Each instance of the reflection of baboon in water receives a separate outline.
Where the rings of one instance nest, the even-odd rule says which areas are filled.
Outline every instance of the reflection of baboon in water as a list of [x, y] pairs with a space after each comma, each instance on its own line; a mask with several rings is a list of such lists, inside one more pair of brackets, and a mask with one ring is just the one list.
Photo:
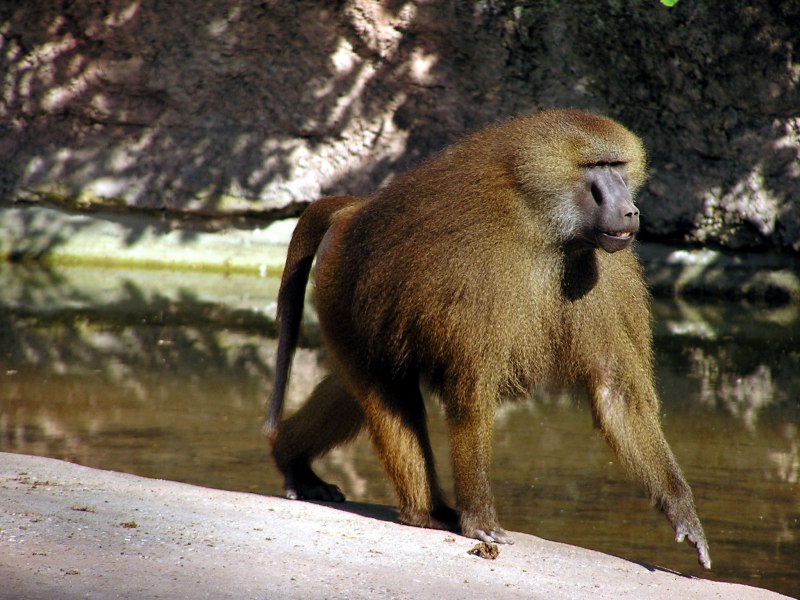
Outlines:
[[[319, 479], [309, 466], [311, 461], [366, 427], [399, 497], [400, 521], [416, 526], [458, 528], [465, 535], [486, 541], [509, 542], [495, 515], [489, 472], [493, 421], [496, 406], [503, 398], [520, 396], [541, 382], [585, 382], [598, 426], [617, 456], [643, 483], [648, 494], [671, 522], [679, 541], [687, 538], [697, 549], [699, 562], [710, 568], [707, 545], [690, 490], [661, 431], [653, 378], [648, 300], [639, 265], [630, 247], [640, 219], [631, 197], [646, 177], [645, 154], [639, 139], [614, 121], [579, 111], [545, 111], [473, 133], [423, 165], [400, 176], [370, 198], [334, 197], [317, 200], [301, 217], [291, 242], [279, 295], [280, 337], [276, 378], [268, 422], [275, 458], [290, 498], [343, 501], [340, 489]], [[316, 300], [321, 330], [335, 367], [297, 414], [279, 424], [290, 361], [296, 344], [306, 281], [316, 254]], [[428, 436], [420, 379], [436, 393], [444, 407], [452, 451], [457, 512], [447, 505], [438, 483]]]

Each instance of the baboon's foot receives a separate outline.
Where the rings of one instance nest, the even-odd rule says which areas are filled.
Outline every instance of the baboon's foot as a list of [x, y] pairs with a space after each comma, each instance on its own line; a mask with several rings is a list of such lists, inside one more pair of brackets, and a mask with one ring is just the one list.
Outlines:
[[346, 498], [338, 486], [327, 483], [318, 477], [306, 462], [292, 464], [285, 472], [285, 481], [284, 486], [286, 498], [294, 500], [312, 500], [328, 502], [343, 502]]
[[465, 511], [460, 516], [461, 525], [461, 533], [466, 537], [474, 538], [487, 543], [509, 544], [513, 544], [513, 541], [506, 531], [500, 527], [495, 518], [491, 516], [483, 516], [470, 514]]
[[458, 532], [460, 529], [458, 512], [446, 505], [442, 505], [429, 512], [424, 510], [401, 510], [398, 520], [402, 523], [408, 525], [418, 527]]

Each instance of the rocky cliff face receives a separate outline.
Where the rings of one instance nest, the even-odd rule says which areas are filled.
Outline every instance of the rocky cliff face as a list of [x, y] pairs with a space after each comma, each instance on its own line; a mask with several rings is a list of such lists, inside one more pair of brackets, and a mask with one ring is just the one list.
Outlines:
[[278, 216], [294, 213], [321, 194], [336, 192], [364, 193], [467, 131], [503, 117], [548, 106], [570, 106], [595, 110], [615, 117], [643, 136], [651, 155], [652, 177], [641, 198], [646, 237], [678, 242], [800, 251], [800, 21], [799, 0], [746, 3], [682, 2], [670, 10], [654, 2], [439, 2], [192, 0], [78, 0], [74, 2], [8, 3], [0, 4], [0, 164], [0, 197], [4, 201], [57, 202], [71, 207], [147, 209], [218, 215], [256, 211]]

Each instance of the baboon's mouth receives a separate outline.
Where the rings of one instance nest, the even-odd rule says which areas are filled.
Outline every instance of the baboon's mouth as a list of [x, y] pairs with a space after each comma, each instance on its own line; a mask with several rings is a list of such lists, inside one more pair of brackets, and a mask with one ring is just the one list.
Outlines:
[[612, 231], [608, 232], [602, 232], [604, 235], [615, 238], [620, 239], [628, 239], [634, 234], [630, 231]]
[[618, 230], [616, 231], [598, 231], [596, 235], [595, 242], [602, 249], [609, 253], [613, 253], [626, 248], [631, 244], [636, 232], [629, 230]]

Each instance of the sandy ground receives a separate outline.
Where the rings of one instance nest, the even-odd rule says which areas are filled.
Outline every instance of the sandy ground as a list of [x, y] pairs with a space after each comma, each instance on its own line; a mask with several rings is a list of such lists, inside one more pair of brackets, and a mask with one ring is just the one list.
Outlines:
[[498, 559], [492, 560], [467, 554], [476, 541], [442, 532], [417, 529], [395, 524], [392, 508], [346, 503], [335, 507], [241, 493], [228, 492], [92, 469], [51, 459], [0, 453], [0, 599], [145, 598], [473, 598], [712, 599], [750, 600], [784, 597], [755, 588], [698, 579], [516, 532], [514, 545], [501, 547]]

